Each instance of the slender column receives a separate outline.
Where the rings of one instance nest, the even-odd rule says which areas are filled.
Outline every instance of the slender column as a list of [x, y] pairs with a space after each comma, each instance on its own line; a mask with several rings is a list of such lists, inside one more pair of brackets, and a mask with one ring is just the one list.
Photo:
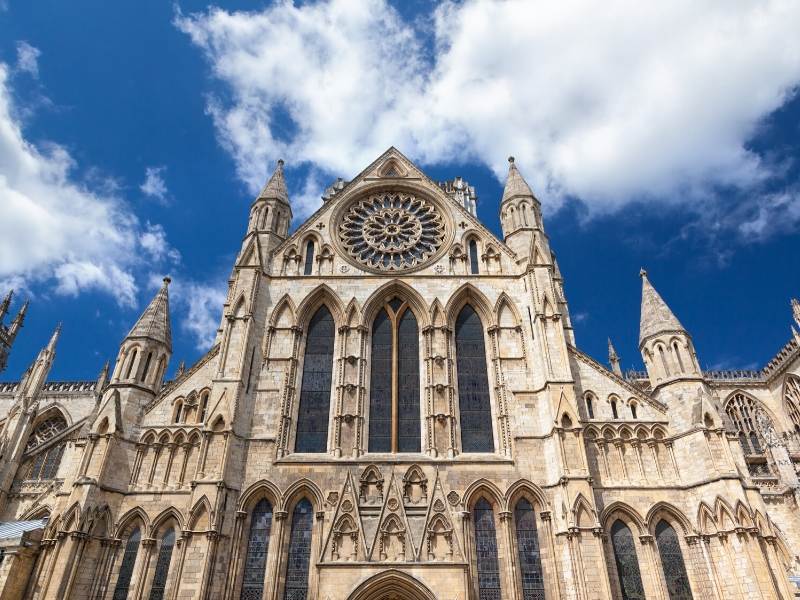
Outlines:
[[63, 589], [63, 598], [69, 598], [71, 593], [80, 563], [85, 547], [88, 534], [82, 532], [74, 531], [69, 534], [73, 539], [77, 540], [77, 547], [73, 559], [69, 564], [68, 569], [68, 574], [65, 587]]
[[206, 531], [207, 543], [207, 549], [206, 558], [204, 562], [201, 587], [199, 597], [204, 600], [211, 597], [211, 580], [216, 560], [219, 536], [216, 531]]
[[513, 542], [513, 534], [511, 525], [512, 519], [512, 513], [509, 511], [500, 511], [499, 516], [505, 542], [507, 561], [507, 566], [505, 570], [509, 585], [507, 588], [510, 592], [510, 598], [516, 598], [519, 596], [517, 571], [517, 562], [514, 555], [515, 545]]
[[654, 537], [650, 535], [643, 535], [639, 537], [640, 543], [640, 547], [644, 549], [644, 554], [646, 562], [646, 568], [640, 570], [649, 581], [651, 590], [656, 594], [656, 598], [663, 600], [667, 600], [664, 595], [664, 590], [661, 584], [661, 579], [658, 565], [655, 559], [653, 548]]
[[542, 511], [540, 515], [541, 520], [544, 525], [545, 533], [547, 539], [549, 551], [553, 567], [552, 574], [548, 583], [548, 588], [555, 599], [564, 597], [563, 583], [561, 579], [559, 564], [559, 559], [556, 553], [555, 546], [555, 538], [553, 530], [551, 515], [550, 511]]
[[677, 482], [680, 483], [681, 481], [681, 476], [680, 471], [678, 467], [674, 452], [673, 443], [672, 441], [666, 441], [665, 445], [669, 453], [675, 474]]
[[178, 563], [174, 572], [171, 583], [169, 593], [165, 595], [173, 600], [177, 597], [181, 582], [186, 553], [194, 532], [191, 531], [183, 531], [181, 537], [177, 542], [180, 549]]
[[133, 596], [133, 600], [141, 600], [145, 589], [145, 581], [149, 573], [153, 550], [157, 544], [155, 538], [145, 538], [141, 540], [140, 545], [143, 550], [143, 555], [137, 576], [134, 580], [136, 584]]
[[[241, 541], [243, 526], [247, 516], [247, 512], [239, 510], [235, 513], [234, 531], [231, 540], [230, 554], [231, 558], [228, 568], [228, 573], [223, 592], [225, 600], [231, 600], [235, 591], [237, 577], [242, 554]], [[268, 560], [271, 554], [267, 552]]]
[[176, 445], [171, 442], [165, 446], [169, 453], [163, 477], [162, 488], [166, 488], [168, 483], [171, 469], [173, 464]]

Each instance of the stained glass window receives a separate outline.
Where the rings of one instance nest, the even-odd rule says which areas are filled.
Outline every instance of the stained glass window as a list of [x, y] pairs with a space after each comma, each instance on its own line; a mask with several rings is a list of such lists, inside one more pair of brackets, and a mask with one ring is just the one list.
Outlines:
[[457, 318], [455, 331], [456, 345], [456, 355], [462, 443], [462, 447], [465, 452], [494, 452], [494, 446], [490, 400], [487, 371], [483, 326], [477, 314], [471, 306], [465, 304]]
[[662, 520], [656, 525], [656, 541], [670, 600], [694, 600], [692, 595], [679, 541], [675, 531], [666, 521]]
[[247, 551], [245, 559], [243, 580], [240, 600], [261, 600], [263, 595], [266, 563], [271, 530], [272, 516], [272, 507], [265, 498], [257, 503], [252, 512]]
[[296, 452], [320, 453], [326, 452], [328, 429], [335, 330], [333, 318], [329, 310], [322, 305], [313, 316], [309, 325], [303, 367], [303, 372], [296, 440]]
[[470, 270], [471, 274], [478, 274], [479, 272], [477, 242], [473, 239], [469, 241], [469, 250]]
[[405, 310], [402, 315], [398, 327], [398, 452], [419, 452], [421, 441], [420, 416], [419, 361], [419, 335], [416, 318], [411, 310]]
[[307, 243], [306, 248], [304, 270], [304, 275], [311, 275], [313, 270], [314, 248], [314, 242], [310, 239]]
[[476, 504], [473, 510], [474, 528], [475, 534], [479, 600], [501, 600], [501, 592], [496, 533], [493, 510], [487, 500], [481, 498]]
[[163, 534], [155, 566], [155, 571], [149, 597], [150, 600], [163, 600], [165, 592], [172, 554], [175, 542], [175, 533], [174, 529], [170, 528]]
[[528, 500], [523, 498], [518, 501], [514, 513], [517, 548], [519, 560], [523, 596], [523, 600], [545, 600], [544, 584], [539, 544], [534, 509]]
[[135, 528], [130, 535], [126, 543], [118, 576], [116, 585], [113, 596], [113, 600], [126, 600], [128, 597], [128, 593], [140, 543], [141, 535], [139, 528]]
[[759, 409], [752, 398], [742, 393], [737, 393], [728, 400], [724, 408], [737, 430], [739, 442], [745, 457], [752, 457], [748, 461], [748, 468], [751, 475], [756, 476], [766, 476], [770, 474], [769, 468], [765, 461], [764, 450], [761, 437], [762, 433], [758, 425], [756, 418]]
[[38, 424], [30, 434], [26, 447], [26, 452], [38, 447], [46, 441], [54, 437], [67, 428], [67, 422], [61, 414], [57, 413]]
[[59, 445], [51, 447], [47, 452], [47, 456], [44, 462], [39, 479], [51, 479], [55, 478], [59, 468], [65, 445], [60, 443]]
[[622, 520], [617, 520], [611, 527], [611, 537], [621, 594], [623, 600], [645, 600], [633, 535], [627, 525]]
[[308, 578], [312, 539], [313, 517], [313, 511], [311, 503], [306, 499], [302, 499], [296, 506], [293, 513], [286, 572], [286, 578], [284, 600], [306, 600], [308, 592]]
[[[419, 332], [416, 318], [413, 313], [401, 299], [395, 297], [381, 310], [373, 322], [370, 388], [369, 452], [419, 452], [421, 445], [419, 368]], [[394, 404], [396, 398], [396, 416]]]
[[370, 452], [392, 452], [392, 384], [393, 338], [392, 323], [386, 309], [380, 311], [373, 323], [372, 334], [369, 428], [369, 441], [368, 448]]

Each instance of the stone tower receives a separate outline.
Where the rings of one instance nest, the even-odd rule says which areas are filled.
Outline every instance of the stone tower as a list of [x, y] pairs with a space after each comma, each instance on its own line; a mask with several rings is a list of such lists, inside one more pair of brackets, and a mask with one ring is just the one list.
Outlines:
[[13, 295], [13, 290], [10, 290], [6, 296], [0, 304], [0, 373], [4, 371], [7, 365], [9, 355], [13, 344], [19, 331], [23, 324], [28, 305], [27, 300], [23, 305], [18, 313], [8, 327], [3, 322], [8, 313]]

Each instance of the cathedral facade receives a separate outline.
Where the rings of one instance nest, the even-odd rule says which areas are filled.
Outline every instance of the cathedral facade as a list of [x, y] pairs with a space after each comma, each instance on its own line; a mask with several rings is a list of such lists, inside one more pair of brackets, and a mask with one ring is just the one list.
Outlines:
[[[246, 232], [231, 275], [215, 343], [197, 363], [165, 382], [172, 353], [168, 282], [161, 288], [121, 344], [117, 359], [93, 381], [49, 382], [59, 331], [19, 381], [0, 384], [0, 599], [430, 600], [793, 599], [800, 551], [800, 337], [795, 333], [760, 371], [702, 371], [691, 337], [643, 272], [640, 349], [647, 371], [623, 373], [610, 341], [607, 366], [577, 348], [561, 274], [544, 228], [539, 202], [511, 158], [500, 210], [502, 241], [476, 219], [476, 192], [462, 180], [436, 183], [393, 147], [352, 180], [331, 185], [319, 210], [293, 232], [282, 161], [251, 207]], [[800, 304], [794, 302], [794, 318], [800, 325]]]

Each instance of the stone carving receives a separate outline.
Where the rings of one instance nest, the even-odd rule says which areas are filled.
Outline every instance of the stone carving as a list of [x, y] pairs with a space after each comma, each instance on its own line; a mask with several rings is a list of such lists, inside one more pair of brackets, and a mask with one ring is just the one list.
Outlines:
[[458, 493], [454, 490], [453, 490], [448, 493], [447, 498], [451, 506], [457, 506], [460, 501], [460, 497]]

